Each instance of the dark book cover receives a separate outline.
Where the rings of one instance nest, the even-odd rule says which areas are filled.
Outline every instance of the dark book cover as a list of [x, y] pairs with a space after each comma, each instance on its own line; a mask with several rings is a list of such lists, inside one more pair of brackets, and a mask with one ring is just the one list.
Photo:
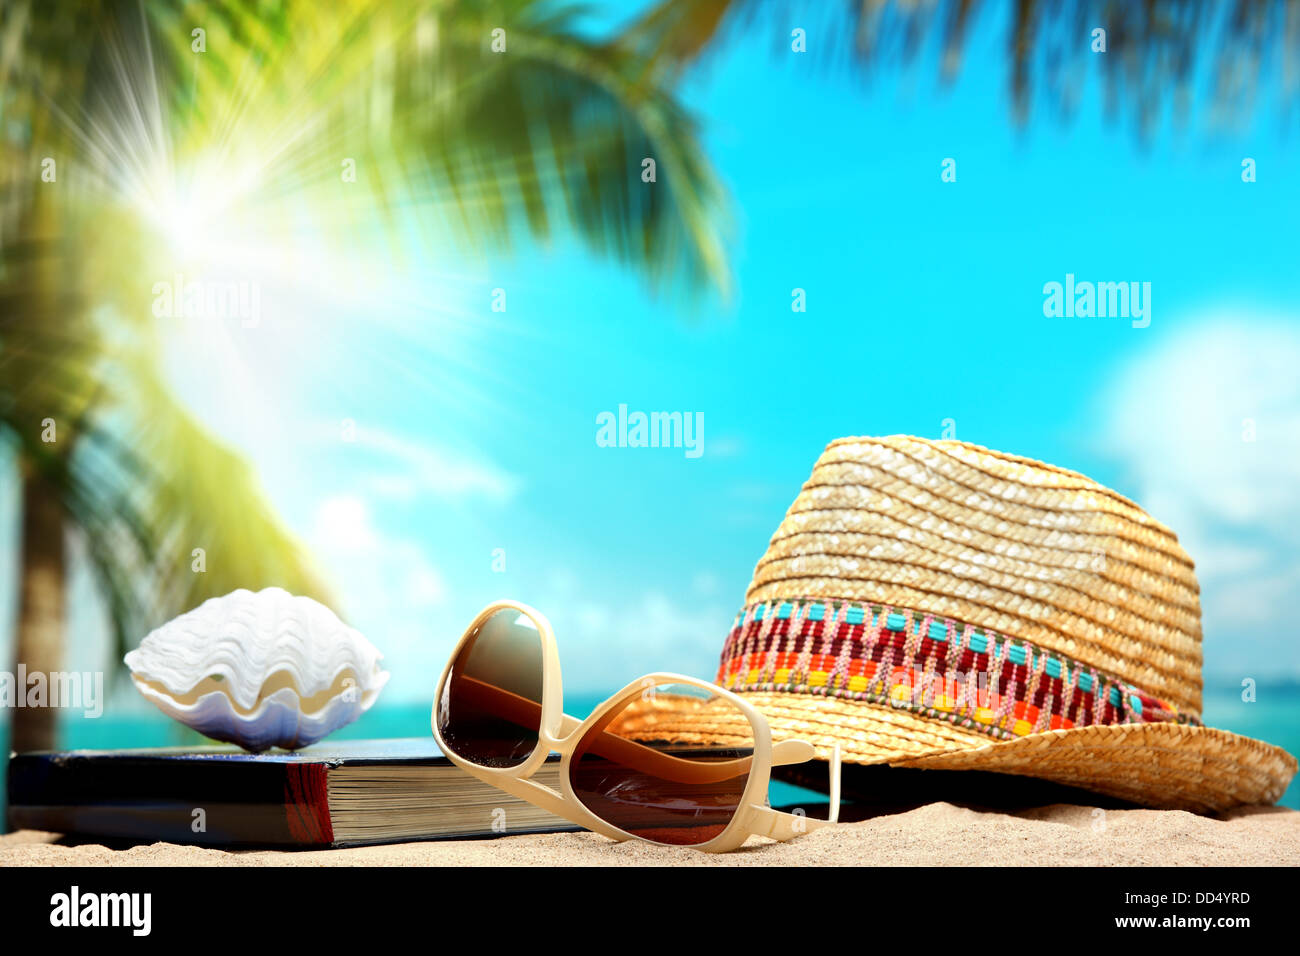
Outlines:
[[[332, 823], [328, 784], [329, 771], [341, 767], [446, 767], [450, 786], [486, 787], [450, 763], [430, 737], [409, 739], [326, 742], [293, 752], [248, 753], [236, 747], [217, 746], [110, 751], [71, 751], [13, 754], [8, 766], [9, 829], [31, 829], [136, 841], [147, 840], [218, 846], [330, 847], [372, 841], [339, 838]], [[476, 813], [465, 825], [441, 836], [493, 836], [490, 817]], [[556, 825], [528, 826], [532, 831], [575, 828], [551, 817]], [[521, 805], [515, 798], [494, 790], [501, 805]], [[414, 835], [407, 839], [427, 839], [431, 835]]]

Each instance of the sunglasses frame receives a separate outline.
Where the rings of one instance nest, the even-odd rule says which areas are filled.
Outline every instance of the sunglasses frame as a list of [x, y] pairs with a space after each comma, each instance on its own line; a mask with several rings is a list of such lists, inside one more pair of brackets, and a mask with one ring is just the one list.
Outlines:
[[[827, 821], [775, 810], [766, 804], [772, 766], [801, 763], [816, 758], [815, 747], [805, 740], [784, 740], [773, 744], [768, 720], [745, 699], [708, 681], [673, 673], [653, 673], [633, 681], [597, 706], [584, 721], [564, 714], [559, 656], [553, 629], [544, 614], [522, 603], [506, 600], [493, 602], [480, 611], [457, 642], [439, 679], [431, 713], [431, 729], [441, 752], [457, 766], [481, 780], [549, 812], [616, 841], [636, 840], [662, 846], [683, 846], [651, 840], [623, 830], [603, 820], [586, 807], [573, 790], [569, 771], [573, 754], [588, 730], [611, 711], [643, 693], [646, 687], [668, 683], [698, 687], [732, 703], [750, 722], [754, 736], [752, 763], [738, 807], [724, 830], [708, 841], [686, 846], [705, 852], [723, 852], [738, 848], [753, 834], [784, 842], [837, 821], [840, 785], [839, 746], [835, 748], [830, 777], [830, 817]], [[452, 752], [440, 736], [438, 714], [448, 680], [460, 652], [492, 615], [503, 610], [519, 611], [537, 627], [542, 645], [542, 698], [538, 744], [528, 758], [515, 767], [495, 768], [474, 763]], [[560, 792], [531, 779], [552, 751], [560, 754]]]

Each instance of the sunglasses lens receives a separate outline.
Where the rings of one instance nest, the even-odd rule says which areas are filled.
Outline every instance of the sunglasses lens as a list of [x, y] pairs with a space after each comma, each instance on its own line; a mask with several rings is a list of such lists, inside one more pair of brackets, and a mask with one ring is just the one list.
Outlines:
[[509, 608], [493, 612], [462, 647], [451, 668], [438, 703], [438, 730], [447, 748], [458, 756], [479, 765], [496, 768], [514, 767], [524, 763], [538, 746], [543, 682], [543, 649], [539, 627], [527, 614]]
[[[650, 841], [678, 845], [699, 845], [721, 835], [740, 807], [750, 772], [754, 747], [753, 728], [747, 716], [730, 700], [693, 685], [647, 684], [641, 693], [605, 714], [582, 738], [572, 758], [568, 775], [575, 795], [595, 816], [626, 832]], [[682, 741], [706, 732], [725, 743], [702, 745]], [[688, 727], [691, 733], [679, 733], [675, 729]]]

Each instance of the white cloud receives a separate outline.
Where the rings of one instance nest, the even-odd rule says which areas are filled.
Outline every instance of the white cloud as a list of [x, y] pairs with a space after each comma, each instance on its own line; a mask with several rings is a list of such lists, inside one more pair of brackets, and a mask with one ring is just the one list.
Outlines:
[[[444, 579], [418, 541], [387, 533], [375, 525], [368, 503], [355, 495], [337, 495], [324, 500], [317, 509], [308, 541], [339, 595], [341, 617], [377, 644], [391, 666], [412, 657], [422, 661], [430, 615], [444, 607], [447, 590]], [[394, 684], [400, 697], [403, 683], [394, 672]]]
[[[642, 591], [625, 601], [593, 593], [559, 568], [552, 574], [551, 585], [536, 606], [547, 614], [556, 632], [565, 686], [583, 696], [611, 694], [633, 680], [652, 672], [674, 672], [711, 680], [715, 675], [721, 650], [737, 608], [728, 595], [711, 596], [706, 602], [683, 595], [679, 598], [653, 590]], [[733, 601], [740, 602], [742, 595], [736, 594]]]
[[312, 533], [313, 541], [323, 546], [326, 552], [339, 555], [371, 554], [377, 550], [379, 537], [372, 524], [368, 506], [364, 500], [353, 496], [341, 495], [325, 499], [317, 510]]
[[375, 526], [367, 501], [352, 495], [338, 495], [326, 499], [318, 508], [309, 539], [316, 553], [336, 580], [353, 593], [387, 596], [397, 591], [401, 604], [415, 608], [425, 608], [440, 604], [445, 594], [442, 577], [418, 541], [382, 532]]
[[520, 484], [519, 478], [491, 463], [408, 439], [397, 434], [358, 423], [354, 443], [365, 451], [369, 460], [385, 462], [387, 467], [370, 470], [368, 479], [372, 490], [390, 497], [409, 501], [426, 494], [446, 498], [476, 497], [501, 504], [513, 498]]
[[1171, 527], [1196, 562], [1201, 589], [1207, 670], [1300, 676], [1300, 655], [1292, 607], [1300, 591], [1300, 372], [1300, 327], [1295, 319], [1285, 322], [1244, 315], [1215, 315], [1126, 366], [1107, 392], [1104, 427], [1108, 451], [1119, 453], [1130, 472], [1135, 498], [1156, 518]]

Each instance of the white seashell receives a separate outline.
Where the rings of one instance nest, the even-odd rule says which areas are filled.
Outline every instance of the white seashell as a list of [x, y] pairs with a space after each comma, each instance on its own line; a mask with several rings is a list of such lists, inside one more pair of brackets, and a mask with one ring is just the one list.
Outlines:
[[390, 675], [380, 668], [381, 653], [366, 639], [319, 602], [273, 587], [256, 593], [243, 589], [207, 601], [152, 631], [125, 659], [137, 689], [165, 713], [211, 738], [232, 742], [254, 753], [275, 746], [292, 749], [308, 746], [356, 719], [373, 704]]

